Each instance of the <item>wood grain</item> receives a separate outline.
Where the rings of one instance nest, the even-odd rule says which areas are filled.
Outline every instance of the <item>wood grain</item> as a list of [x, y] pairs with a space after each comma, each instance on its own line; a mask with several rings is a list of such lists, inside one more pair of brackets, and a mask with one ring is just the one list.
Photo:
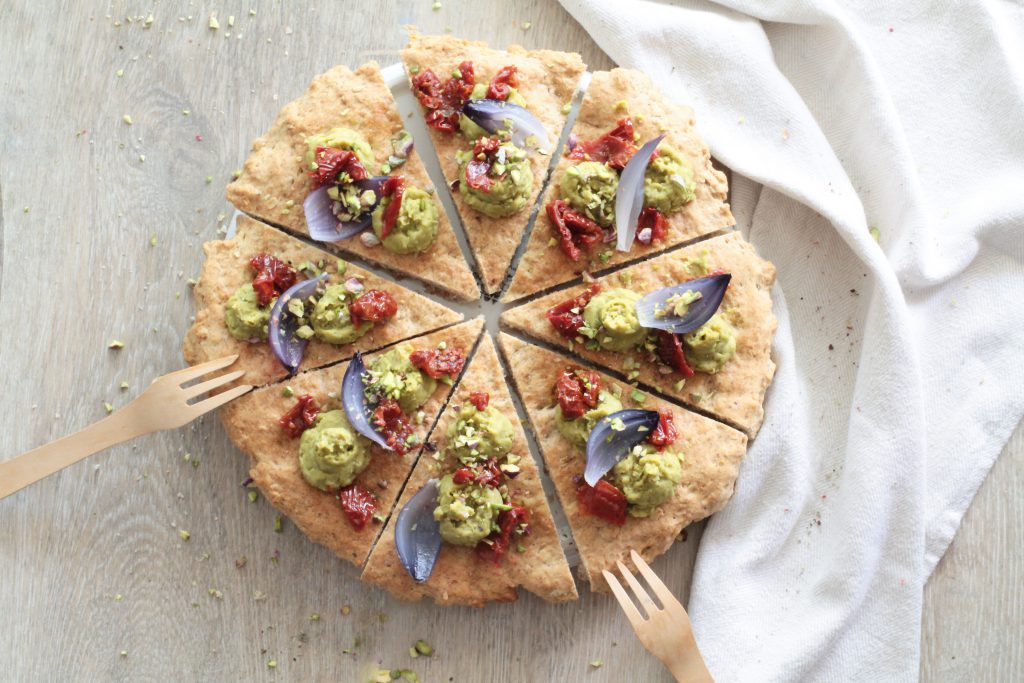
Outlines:
[[[221, 215], [231, 215], [222, 191], [254, 138], [267, 127], [280, 107], [303, 91], [311, 76], [341, 62], [353, 67], [366, 59], [394, 62], [404, 41], [401, 24], [503, 44], [578, 50], [593, 69], [612, 65], [582, 30], [555, 2], [442, 0], [442, 9], [431, 11], [432, 0], [344, 3], [72, 3], [8, 0], [0, 5], [0, 387], [9, 400], [2, 419], [5, 459], [104, 417], [104, 401], [121, 406], [152, 378], [181, 366], [180, 343], [192, 312], [187, 280], [199, 271], [202, 241], [216, 237]], [[273, 532], [275, 512], [262, 500], [251, 504], [240, 484], [249, 465], [229, 443], [214, 415], [190, 426], [110, 450], [0, 503], [0, 612], [8, 619], [0, 634], [5, 681], [214, 681], [355, 680], [366, 664], [413, 668], [424, 681], [669, 681], [668, 673], [640, 647], [612, 599], [585, 594], [578, 604], [551, 606], [525, 595], [518, 603], [480, 611], [402, 604], [358, 582], [358, 571], [306, 540], [285, 521], [282, 534]], [[1022, 512], [1016, 497], [1024, 470], [1024, 438], [1019, 430], [926, 592], [923, 676], [926, 680], [1009, 680], [1021, 665]], [[700, 527], [652, 566], [685, 603]], [[411, 660], [406, 650], [419, 637], [436, 646], [436, 657]], [[106, 348], [112, 337], [126, 342], [120, 352]], [[221, 29], [207, 28], [215, 8]]]

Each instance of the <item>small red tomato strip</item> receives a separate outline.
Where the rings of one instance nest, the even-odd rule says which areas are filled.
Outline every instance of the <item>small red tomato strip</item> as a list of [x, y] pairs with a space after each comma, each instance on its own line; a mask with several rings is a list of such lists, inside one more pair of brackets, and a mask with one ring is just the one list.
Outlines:
[[566, 156], [570, 159], [585, 160], [602, 162], [617, 170], [622, 170], [637, 150], [634, 139], [634, 128], [632, 120], [627, 117], [618, 121], [617, 127], [596, 140], [579, 142]]
[[358, 325], [364, 322], [379, 322], [384, 321], [392, 317], [397, 313], [398, 305], [394, 298], [387, 292], [375, 289], [370, 289], [365, 292], [349, 305], [350, 318], [353, 324]]
[[497, 139], [484, 137], [477, 140], [474, 145], [472, 158], [466, 165], [466, 181], [470, 188], [485, 192], [489, 192], [495, 181], [488, 174], [494, 162], [494, 156], [501, 145]]
[[581, 255], [581, 246], [587, 246], [600, 242], [604, 236], [604, 230], [593, 221], [572, 209], [565, 200], [559, 199], [551, 202], [545, 207], [548, 218], [554, 229], [562, 251], [571, 261], [578, 261]]
[[373, 494], [364, 487], [356, 482], [339, 490], [338, 499], [342, 508], [352, 525], [357, 531], [362, 530], [373, 515], [377, 508], [377, 501]]
[[356, 155], [350, 150], [319, 146], [316, 150], [315, 157], [317, 168], [308, 174], [313, 178], [314, 190], [324, 185], [335, 183], [339, 174], [344, 173], [348, 174], [349, 178], [354, 181], [359, 181], [367, 179], [368, 175], [364, 167]]
[[584, 325], [582, 311], [593, 296], [600, 292], [602, 286], [598, 283], [593, 283], [583, 292], [577, 296], [553, 307], [546, 312], [547, 319], [564, 338], [572, 339], [576, 337], [579, 329]]
[[414, 429], [410, 421], [396, 401], [392, 399], [384, 399], [374, 411], [372, 418], [374, 426], [384, 439], [387, 444], [396, 454], [401, 455], [408, 451], [408, 438], [413, 435]]
[[651, 207], [647, 207], [642, 210], [638, 218], [637, 233], [644, 228], [651, 228], [651, 242], [663, 241], [667, 235], [668, 229], [668, 224], [664, 215], [659, 211]]
[[677, 437], [677, 431], [674, 424], [674, 417], [672, 412], [666, 410], [664, 411], [659, 411], [659, 424], [649, 435], [647, 441], [653, 445], [659, 450], [671, 445]]
[[297, 282], [297, 273], [291, 266], [276, 257], [261, 252], [252, 257], [249, 262], [251, 267], [256, 271], [252, 284], [257, 297], [257, 302], [260, 307], [264, 307], [270, 304], [271, 300], [285, 291]]
[[393, 176], [388, 178], [383, 184], [381, 188], [382, 197], [390, 197], [390, 201], [384, 211], [382, 220], [381, 239], [387, 238], [394, 228], [399, 216], [406, 183], [404, 176]]
[[657, 351], [659, 359], [664, 363], [687, 378], [694, 376], [694, 370], [689, 365], [686, 360], [679, 335], [674, 334], [665, 330], [657, 330], [657, 340], [658, 346]]
[[600, 389], [600, 377], [594, 370], [580, 369], [565, 369], [556, 381], [555, 390], [557, 400], [561, 409], [563, 418], [570, 420], [580, 417], [589, 409], [597, 406]]
[[461, 348], [453, 348], [442, 350], [418, 350], [410, 353], [410, 362], [416, 367], [435, 379], [447, 376], [453, 377], [461, 371], [466, 359]]
[[321, 411], [312, 395], [306, 394], [297, 397], [296, 404], [279, 419], [279, 425], [291, 438], [298, 438], [304, 431], [312, 426]]
[[470, 467], [463, 467], [456, 470], [453, 474], [453, 483], [457, 485], [466, 485], [476, 480], [476, 474]]
[[489, 403], [489, 394], [485, 392], [472, 392], [469, 399], [470, 403], [480, 411], [482, 411], [486, 409]]
[[505, 101], [509, 97], [511, 90], [519, 88], [519, 78], [516, 65], [504, 66], [495, 76], [490, 84], [486, 94], [487, 98]]
[[443, 84], [432, 70], [426, 69], [413, 76], [411, 80], [414, 93], [427, 112], [425, 117], [427, 125], [444, 132], [451, 133], [457, 130], [462, 107], [469, 98], [475, 83], [474, 67], [471, 61], [463, 61], [458, 68], [458, 75], [450, 78]]
[[623, 492], [606, 480], [600, 479], [596, 486], [592, 487], [580, 478], [577, 487], [576, 494], [578, 503], [586, 514], [593, 515], [613, 524], [620, 526], [625, 523], [628, 502]]
[[520, 530], [520, 526], [528, 523], [528, 514], [525, 508], [514, 506], [509, 510], [503, 510], [498, 517], [499, 530], [490, 534], [487, 539], [477, 544], [475, 551], [478, 559], [490, 562], [495, 565], [500, 565], [503, 557], [509, 548], [512, 534], [517, 533], [524, 535], [528, 534], [528, 529]]

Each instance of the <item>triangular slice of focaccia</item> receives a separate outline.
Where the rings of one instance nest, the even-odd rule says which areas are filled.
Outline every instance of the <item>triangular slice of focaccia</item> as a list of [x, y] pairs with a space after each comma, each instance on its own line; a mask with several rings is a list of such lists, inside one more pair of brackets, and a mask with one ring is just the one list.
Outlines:
[[493, 218], [469, 206], [458, 188], [459, 168], [455, 153], [473, 150], [473, 142], [458, 131], [446, 132], [427, 126], [443, 172], [467, 234], [486, 293], [495, 293], [499, 290], [523, 237], [534, 205], [547, 176], [558, 138], [564, 128], [570, 104], [585, 68], [579, 54], [544, 50], [527, 51], [518, 45], [509, 46], [507, 51], [494, 50], [481, 42], [464, 40], [449, 36], [425, 36], [413, 33], [407, 46], [402, 52], [402, 59], [412, 80], [430, 69], [442, 83], [452, 76], [464, 61], [473, 63], [475, 84], [488, 85], [501, 70], [509, 66], [516, 67], [519, 84], [517, 90], [525, 102], [525, 106], [546, 128], [549, 134], [547, 155], [530, 150], [528, 157], [533, 176], [533, 185], [528, 199], [520, 210], [508, 216]]
[[[301, 373], [286, 382], [259, 389], [228, 404], [221, 412], [222, 421], [231, 440], [252, 459], [250, 476], [272, 505], [286, 515], [312, 540], [329, 548], [340, 557], [359, 566], [365, 561], [419, 454], [419, 448], [400, 456], [371, 445], [371, 461], [354, 482], [373, 494], [376, 501], [376, 515], [358, 531], [350, 522], [335, 493], [321, 491], [306, 482], [299, 465], [299, 438], [292, 438], [280, 427], [279, 418], [296, 405], [297, 397], [310, 394], [323, 412], [341, 409], [340, 394], [342, 380], [348, 367], [347, 363]], [[448, 349], [459, 348], [469, 355], [482, 330], [482, 319], [477, 319], [404, 342], [398, 346], [410, 345], [414, 350], [435, 349], [443, 342]], [[423, 415], [416, 434], [422, 442], [453, 389], [450, 384], [439, 381], [434, 392], [421, 408]], [[368, 366], [382, 351], [365, 355]]]
[[308, 245], [278, 230], [241, 215], [237, 221], [237, 234], [232, 239], [211, 241], [204, 244], [205, 259], [194, 293], [196, 308], [195, 320], [185, 337], [183, 352], [186, 361], [191, 365], [233, 354], [239, 354], [239, 358], [232, 367], [246, 372], [240, 382], [260, 386], [286, 377], [288, 372], [275, 356], [267, 342], [240, 340], [231, 335], [225, 321], [225, 309], [230, 297], [242, 286], [253, 281], [254, 273], [248, 261], [257, 254], [266, 253], [288, 263], [297, 269], [304, 264], [310, 264], [329, 274], [328, 284], [336, 284], [357, 277], [366, 289], [379, 289], [391, 295], [398, 304], [397, 313], [387, 321], [374, 324], [372, 329], [352, 343], [337, 345], [310, 339], [300, 369], [312, 369], [349, 358], [357, 351], [371, 350], [461, 321], [464, 316], [421, 295], [350, 264], [344, 264], [344, 275], [338, 274], [339, 260], [337, 256]]
[[[403, 130], [403, 125], [391, 93], [381, 76], [378, 64], [370, 62], [353, 71], [343, 66], [337, 66], [313, 79], [305, 93], [284, 107], [267, 133], [256, 140], [238, 178], [227, 186], [227, 198], [240, 210], [299, 234], [309, 234], [302, 204], [313, 187], [307, 159], [307, 137], [322, 134], [339, 127], [351, 129], [362, 136], [372, 149], [374, 160], [366, 170], [371, 175], [402, 175], [411, 186], [427, 189], [433, 187], [418, 153], [413, 149], [404, 163], [392, 169], [381, 169], [394, 152], [393, 141]], [[436, 190], [430, 189], [438, 216], [437, 236], [432, 245], [421, 253], [398, 254], [380, 243], [369, 247], [359, 236], [324, 244], [324, 248], [351, 255], [382, 266], [395, 273], [414, 277], [452, 298], [467, 301], [478, 299], [479, 289], [473, 275], [461, 252], [445, 212], [437, 198]]]
[[544, 315], [548, 310], [581, 294], [592, 285], [582, 284], [552, 293], [505, 312], [501, 318], [501, 325], [555, 345], [562, 346], [597, 364], [610, 368], [659, 392], [727, 422], [754, 436], [762, 423], [764, 395], [776, 369], [771, 357], [771, 345], [776, 325], [770, 294], [775, 274], [774, 266], [757, 255], [753, 246], [736, 231], [656, 257], [593, 281], [605, 291], [623, 287], [642, 295], [720, 270], [731, 274], [732, 278], [719, 311], [735, 330], [736, 347], [733, 355], [715, 375], [699, 372], [686, 379], [663, 364], [649, 351], [643, 349], [627, 353], [604, 350], [586, 338], [565, 339]]
[[[575, 279], [584, 271], [595, 273], [620, 264], [633, 261], [733, 225], [734, 220], [726, 200], [728, 189], [726, 176], [712, 166], [709, 149], [697, 134], [692, 109], [666, 100], [645, 74], [634, 70], [615, 69], [593, 73], [574, 125], [569, 144], [562, 154], [547, 190], [527, 244], [503, 301], [512, 301]], [[626, 120], [632, 126], [637, 147], [661, 134], [666, 135], [658, 150], [674, 149], [686, 161], [673, 169], [685, 171], [688, 163], [693, 178], [674, 173], [662, 180], [658, 194], [665, 221], [665, 235], [646, 244], [635, 240], [628, 252], [617, 251], [614, 242], [599, 241], [593, 245], [578, 244], [578, 260], [573, 260], [563, 251], [557, 231], [545, 208], [557, 200], [566, 198], [561, 184], [567, 184], [571, 191], [577, 175], [567, 179], [566, 172], [578, 174], [581, 163], [587, 163], [583, 176], [599, 161], [584, 153], [585, 145], [606, 136]], [[602, 204], [614, 215], [614, 185], [610, 183]], [[616, 171], [606, 166], [599, 168], [610, 178], [614, 178]], [[615, 233], [614, 219], [609, 226], [602, 226], [609, 237]], [[596, 212], [607, 217], [607, 211]]]
[[583, 564], [581, 573], [595, 591], [608, 592], [608, 586], [601, 573], [605, 569], [617, 574], [616, 560], [632, 565], [628, 552], [635, 549], [648, 561], [664, 553], [688, 524], [705, 518], [723, 507], [731, 497], [747, 441], [743, 433], [726, 425], [651, 396], [646, 396], [638, 403], [629, 386], [600, 372], [601, 390], [619, 395], [623, 407], [671, 412], [678, 435], [669, 449], [680, 458], [681, 478], [671, 498], [657, 507], [646, 517], [627, 516], [621, 527], [586, 512], [577, 497], [578, 477], [582, 476], [586, 462], [586, 453], [563, 436], [556, 426], [559, 410], [554, 387], [558, 376], [566, 369], [579, 367], [571, 358], [533, 345], [503, 333], [500, 344], [534, 433], [568, 521]]
[[513, 537], [511, 546], [498, 565], [477, 556], [475, 548], [444, 543], [430, 578], [422, 583], [413, 582], [399, 558], [395, 546], [395, 522], [398, 513], [392, 515], [362, 574], [362, 580], [382, 586], [402, 600], [414, 600], [429, 597], [439, 604], [465, 604], [479, 607], [489, 602], [506, 602], [517, 600], [517, 587], [521, 586], [548, 601], [559, 602], [576, 599], [577, 593], [568, 564], [562, 550], [539, 476], [537, 464], [531, 456], [522, 427], [518, 420], [492, 340], [485, 336], [465, 371], [447, 410], [437, 424], [423, 453], [406, 486], [396, 511], [401, 509], [430, 479], [438, 479], [460, 467], [458, 459], [447, 449], [449, 425], [458, 420], [460, 407], [467, 405], [473, 392], [488, 393], [489, 405], [510, 418], [514, 433], [510, 453], [519, 456], [518, 474], [507, 482], [511, 503], [525, 508], [528, 515], [528, 533], [520, 538]]

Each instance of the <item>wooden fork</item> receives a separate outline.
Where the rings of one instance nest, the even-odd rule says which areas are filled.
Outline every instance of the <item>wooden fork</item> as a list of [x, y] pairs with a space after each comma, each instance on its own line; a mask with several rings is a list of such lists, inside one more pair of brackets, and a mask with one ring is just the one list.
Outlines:
[[5, 497], [90, 455], [117, 444], [151, 432], [180, 427], [250, 391], [253, 387], [249, 385], [241, 385], [217, 395], [189, 404], [189, 400], [234, 381], [245, 373], [241, 370], [229, 373], [186, 387], [180, 386], [210, 372], [228, 367], [238, 358], [236, 354], [167, 374], [155, 379], [143, 393], [119, 410], [83, 430], [40, 447], [9, 460], [0, 463], [0, 500]]
[[660, 609], [637, 579], [621, 561], [617, 561], [618, 568], [646, 613], [646, 620], [641, 614], [615, 575], [604, 569], [602, 573], [644, 647], [662, 662], [679, 683], [715, 683], [698, 649], [687, 613], [671, 592], [635, 550], [630, 550], [631, 558], [661, 604]]

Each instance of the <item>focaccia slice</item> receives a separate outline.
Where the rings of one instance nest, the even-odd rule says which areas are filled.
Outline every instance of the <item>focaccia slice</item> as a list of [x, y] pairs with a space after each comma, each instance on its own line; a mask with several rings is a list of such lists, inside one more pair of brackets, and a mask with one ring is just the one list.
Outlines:
[[502, 325], [555, 345], [568, 347], [572, 352], [602, 366], [607, 367], [699, 410], [713, 415], [743, 430], [753, 438], [763, 421], [763, 400], [776, 366], [771, 357], [771, 345], [777, 323], [773, 313], [770, 293], [775, 275], [774, 265], [758, 256], [753, 246], [737, 232], [731, 232], [649, 260], [595, 280], [603, 289], [626, 288], [644, 294], [702, 276], [719, 269], [733, 276], [719, 311], [737, 331], [735, 355], [715, 374], [698, 373], [684, 380], [645, 352], [620, 353], [596, 348], [585, 339], [567, 341], [544, 316], [549, 309], [582, 293], [590, 285], [581, 284], [547, 295], [505, 312], [501, 319]]
[[236, 290], [254, 278], [248, 260], [257, 253], [268, 253], [296, 267], [303, 263], [322, 264], [321, 270], [330, 274], [329, 283], [335, 283], [354, 277], [361, 279], [366, 289], [379, 289], [387, 292], [398, 302], [398, 312], [390, 320], [380, 323], [353, 343], [339, 346], [311, 339], [307, 347], [301, 369], [311, 369], [349, 358], [357, 351], [371, 350], [461, 321], [464, 316], [421, 295], [350, 264], [346, 264], [343, 277], [338, 275], [338, 256], [313, 247], [248, 217], [240, 216], [237, 221], [237, 233], [233, 239], [211, 241], [204, 244], [205, 260], [193, 291], [196, 308], [195, 322], [187, 332], [183, 346], [184, 359], [191, 365], [233, 354], [240, 354], [232, 369], [242, 369], [246, 372], [239, 382], [259, 386], [284, 378], [289, 374], [277, 359], [266, 341], [250, 342], [237, 339], [230, 334], [224, 319], [225, 304]]
[[[355, 481], [376, 496], [378, 517], [372, 519], [360, 530], [354, 529], [335, 494], [319, 490], [305, 481], [299, 466], [299, 439], [285, 434], [278, 422], [279, 418], [296, 404], [296, 397], [311, 394], [323, 412], [341, 408], [340, 399], [341, 382], [348, 367], [347, 363], [301, 373], [287, 381], [288, 393], [281, 384], [261, 388], [230, 403], [221, 412], [222, 421], [229, 436], [236, 446], [251, 457], [250, 476], [272, 505], [290, 518], [302, 532], [315, 542], [328, 547], [340, 557], [360, 567], [365, 561], [399, 493], [419, 454], [419, 448], [400, 456], [371, 445], [372, 460]], [[417, 349], [435, 349], [442, 341], [450, 348], [461, 348], [468, 356], [481, 333], [483, 320], [476, 319], [405, 342]], [[423, 439], [447, 400], [453, 386], [439, 381], [434, 393], [420, 409], [425, 414], [417, 433]], [[368, 365], [378, 353], [366, 355]]]
[[398, 510], [432, 478], [439, 478], [459, 467], [457, 458], [446, 452], [447, 427], [457, 419], [458, 408], [466, 403], [473, 392], [489, 393], [489, 404], [511, 418], [515, 433], [511, 453], [519, 456], [519, 474], [508, 482], [511, 500], [529, 513], [529, 534], [513, 542], [500, 567], [477, 557], [474, 548], [444, 543], [430, 578], [424, 583], [415, 583], [399, 560], [394, 540], [396, 514], [392, 515], [362, 574], [363, 580], [382, 586], [402, 600], [414, 600], [429, 597], [439, 604], [465, 604], [479, 607], [489, 602], [506, 602], [517, 600], [517, 587], [521, 586], [548, 601], [559, 602], [576, 599], [578, 594], [560, 544], [539, 476], [537, 465], [530, 453], [522, 426], [518, 420], [492, 340], [485, 336], [463, 375], [448, 409], [439, 421], [429, 441], [436, 450], [432, 456], [426, 449], [411, 476], [399, 503]]
[[543, 123], [549, 133], [548, 154], [530, 151], [528, 156], [534, 179], [532, 192], [524, 207], [518, 212], [504, 218], [492, 218], [468, 206], [457, 188], [451, 189], [460, 174], [455, 153], [472, 149], [473, 143], [457, 131], [450, 133], [428, 128], [440, 165], [467, 234], [486, 293], [494, 293], [499, 290], [524, 235], [533, 207], [546, 179], [558, 138], [565, 126], [570, 104], [585, 68], [579, 54], [545, 50], [528, 51], [517, 45], [510, 45], [506, 51], [492, 49], [482, 42], [464, 40], [450, 36], [425, 36], [413, 33], [401, 56], [411, 77], [430, 69], [444, 82], [463, 61], [471, 61], [474, 67], [476, 83], [488, 84], [505, 66], [516, 66], [519, 78], [518, 92], [524, 98], [527, 109]]
[[[635, 240], [628, 253], [617, 251], [614, 242], [580, 246], [581, 253], [575, 262], [565, 254], [559, 244], [559, 236], [546, 211], [547, 206], [563, 196], [560, 187], [567, 170], [585, 160], [567, 158], [571, 150], [567, 147], [560, 158], [512, 281], [502, 301], [512, 301], [577, 278], [582, 271], [596, 273], [617, 265], [637, 260], [733, 225], [734, 221], [727, 201], [728, 187], [726, 176], [712, 166], [709, 149], [696, 132], [693, 112], [690, 108], [667, 101], [646, 75], [636, 70], [617, 69], [593, 73], [570, 137], [570, 146], [598, 139], [610, 132], [624, 119], [632, 121], [637, 147], [661, 134], [666, 135], [658, 149], [671, 146], [688, 161], [693, 171], [692, 187], [694, 198], [665, 216], [668, 228], [664, 238], [645, 244]], [[605, 230], [614, 235], [615, 228], [613, 224]]]
[[[370, 62], [353, 71], [343, 66], [337, 66], [314, 78], [304, 94], [284, 107], [267, 133], [256, 140], [238, 178], [227, 186], [227, 199], [242, 211], [298, 234], [308, 234], [302, 203], [314, 186], [308, 172], [306, 138], [339, 127], [349, 128], [362, 135], [371, 146], [376, 163], [365, 169], [372, 176], [389, 174], [381, 169], [393, 152], [392, 139], [404, 129], [393, 98], [376, 63]], [[381, 245], [367, 246], [358, 236], [324, 245], [326, 249], [352, 255], [383, 267], [393, 272], [422, 280], [432, 288], [454, 299], [469, 301], [479, 298], [479, 290], [474, 277], [460, 250], [448, 219], [434, 188], [432, 199], [439, 214], [437, 238], [425, 252], [400, 255]], [[390, 174], [404, 176], [410, 185], [428, 190], [432, 185], [417, 151], [413, 148], [404, 164], [390, 170]]]
[[564, 369], [578, 367], [569, 357], [538, 347], [503, 333], [499, 343], [512, 375], [512, 380], [525, 408], [547, 469], [553, 481], [583, 563], [581, 575], [589, 581], [593, 590], [604, 592], [609, 590], [601, 572], [607, 570], [617, 574], [616, 560], [631, 566], [629, 551], [633, 548], [649, 561], [664, 553], [687, 525], [704, 518], [722, 508], [731, 497], [747, 441], [743, 433], [726, 425], [651, 396], [638, 403], [627, 385], [599, 372], [603, 389], [619, 396], [624, 407], [671, 412], [678, 435], [671, 449], [681, 456], [682, 478], [672, 498], [656, 508], [647, 518], [627, 517], [625, 523], [619, 526], [584, 512], [577, 498], [577, 477], [582, 476], [586, 462], [585, 453], [565, 438], [556, 427], [558, 408], [554, 387], [557, 377]]

